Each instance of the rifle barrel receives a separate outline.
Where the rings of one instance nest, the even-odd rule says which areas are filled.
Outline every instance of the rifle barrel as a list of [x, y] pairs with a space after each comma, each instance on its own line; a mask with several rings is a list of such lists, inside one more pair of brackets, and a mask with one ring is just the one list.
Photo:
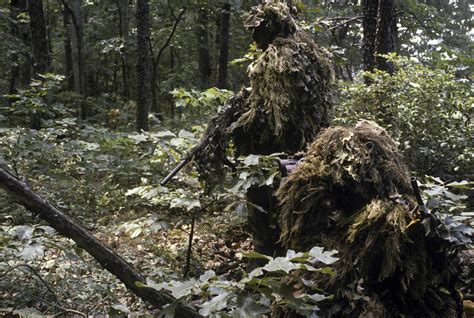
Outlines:
[[183, 167], [189, 162], [189, 159], [188, 158], [184, 158], [186, 159], [182, 160], [160, 183], [161, 186], [165, 186]]
[[424, 204], [418, 184], [417, 179], [416, 177], [412, 177], [410, 180], [414, 195], [419, 206], [424, 206]]

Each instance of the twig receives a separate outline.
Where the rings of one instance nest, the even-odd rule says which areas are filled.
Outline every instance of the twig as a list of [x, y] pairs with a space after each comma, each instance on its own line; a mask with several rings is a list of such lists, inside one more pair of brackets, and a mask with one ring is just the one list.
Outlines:
[[63, 310], [63, 311], [59, 313], [54, 315], [53, 317], [57, 317], [63, 315], [63, 314], [72, 313], [85, 317], [86, 317], [88, 316], [84, 313], [71, 309], [67, 309]]
[[362, 16], [356, 16], [338, 24], [327, 29], [331, 30], [344, 26], [354, 21], [360, 20], [364, 17]]
[[186, 258], [186, 264], [185, 269], [183, 275], [184, 278], [186, 279], [189, 273], [190, 268], [190, 264], [192, 253], [192, 244], [194, 235], [195, 221], [195, 217], [193, 214], [191, 221], [191, 230], [189, 236], [187, 253]]
[[2, 278], [6, 276], [9, 273], [16, 269], [21, 267], [25, 267], [31, 270], [35, 276], [39, 278], [39, 279], [42, 283], [53, 296], [56, 303], [57, 301], [58, 303], [58, 299], [56, 294], [43, 278], [41, 276], [36, 269], [31, 266], [27, 264], [19, 264], [9, 269], [4, 273], [1, 276], [0, 274], [0, 278]]
[[168, 46], [169, 45], [178, 25], [187, 9], [185, 6], [183, 9], [181, 9], [177, 17], [170, 33], [166, 41], [160, 49], [154, 61], [153, 65], [155, 70], [156, 70], [157, 66], [159, 63], [162, 55], [164, 51]]

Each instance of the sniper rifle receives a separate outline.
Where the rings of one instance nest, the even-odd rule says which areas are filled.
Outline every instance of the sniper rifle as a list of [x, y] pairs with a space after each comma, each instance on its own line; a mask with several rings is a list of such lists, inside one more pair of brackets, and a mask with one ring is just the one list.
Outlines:
[[209, 143], [210, 139], [210, 135], [207, 135], [202, 141], [189, 152], [186, 155], [174, 169], [163, 179], [160, 183], [161, 186], [165, 186], [178, 172], [192, 160], [195, 155], [206, 147]]
[[421, 192], [418, 185], [417, 178], [413, 176], [410, 180], [413, 191], [413, 195], [414, 195], [418, 204], [418, 208], [423, 217], [425, 217], [431, 215], [431, 213], [427, 207], [425, 205], [421, 195]]

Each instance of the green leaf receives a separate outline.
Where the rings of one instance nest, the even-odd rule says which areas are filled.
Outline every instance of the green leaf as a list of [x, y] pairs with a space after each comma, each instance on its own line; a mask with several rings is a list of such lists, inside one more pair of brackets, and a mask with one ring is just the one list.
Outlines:
[[228, 292], [224, 292], [221, 294], [216, 296], [209, 301], [202, 304], [201, 307], [203, 307], [199, 310], [199, 314], [203, 316], [209, 316], [213, 313], [222, 309], [226, 308], [228, 299], [229, 299], [232, 294]]
[[178, 281], [172, 281], [168, 283], [163, 284], [163, 288], [170, 291], [175, 298], [179, 299], [190, 294], [191, 294], [193, 288], [196, 284], [196, 280], [192, 279], [189, 281], [182, 282]]
[[284, 257], [278, 257], [274, 259], [269, 261], [263, 268], [265, 270], [271, 272], [282, 271], [288, 273], [292, 270], [297, 269], [298, 265], [294, 264]]
[[31, 239], [34, 231], [34, 228], [28, 225], [21, 225], [23, 226], [18, 226], [15, 230], [15, 236], [19, 238], [17, 239], [23, 240], [27, 240]]
[[20, 252], [17, 254], [26, 261], [30, 261], [36, 259], [36, 258], [44, 256], [44, 246], [38, 243], [34, 243], [26, 247]]
[[111, 313], [116, 314], [118, 314], [123, 313], [121, 314], [126, 314], [130, 313], [130, 311], [127, 306], [126, 306], [122, 304], [115, 304], [110, 307], [116, 311]]
[[259, 317], [267, 313], [271, 312], [270, 308], [257, 303], [252, 297], [242, 295], [238, 295], [237, 302], [237, 308], [231, 312], [233, 318], [250, 318]]
[[243, 163], [248, 166], [256, 165], [260, 164], [259, 163], [260, 156], [252, 154], [250, 155], [249, 155], [244, 159]]
[[199, 200], [198, 199], [183, 197], [185, 198], [176, 198], [171, 201], [170, 205], [172, 208], [175, 207], [183, 207], [190, 211], [194, 208], [201, 208], [201, 204]]
[[309, 255], [313, 257], [312, 262], [318, 261], [323, 263], [327, 265], [330, 265], [338, 261], [338, 258], [333, 256], [333, 255], [337, 254], [337, 250], [328, 251], [324, 251], [324, 249], [320, 247], [314, 247], [309, 251]]
[[209, 270], [204, 273], [204, 274], [199, 277], [200, 282], [204, 283], [208, 281], [212, 278], [216, 276], [215, 272], [213, 270]]
[[464, 180], [460, 182], [452, 182], [446, 185], [446, 187], [456, 188], [460, 189], [469, 190], [473, 188], [474, 182], [469, 182], [465, 180]]
[[256, 259], [259, 259], [272, 260], [272, 257], [264, 255], [254, 251], [252, 251], [248, 252], [240, 253], [238, 254], [244, 257]]

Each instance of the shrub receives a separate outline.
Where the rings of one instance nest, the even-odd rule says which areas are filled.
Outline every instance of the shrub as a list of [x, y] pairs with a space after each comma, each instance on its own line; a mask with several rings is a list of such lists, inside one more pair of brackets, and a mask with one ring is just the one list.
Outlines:
[[372, 85], [366, 85], [362, 82], [362, 78], [353, 83], [342, 83], [340, 99], [336, 108], [335, 120], [336, 124], [352, 124], [362, 119], [368, 119], [373, 120], [388, 130], [400, 143], [400, 147], [409, 166], [419, 173], [450, 177], [467, 173], [472, 173], [473, 155], [473, 140], [474, 126], [472, 120], [474, 107], [469, 83], [455, 78], [454, 73], [449, 71], [430, 68], [407, 58], [391, 55], [387, 57], [395, 64], [397, 71], [393, 76], [381, 71], [361, 74], [370, 78]]

